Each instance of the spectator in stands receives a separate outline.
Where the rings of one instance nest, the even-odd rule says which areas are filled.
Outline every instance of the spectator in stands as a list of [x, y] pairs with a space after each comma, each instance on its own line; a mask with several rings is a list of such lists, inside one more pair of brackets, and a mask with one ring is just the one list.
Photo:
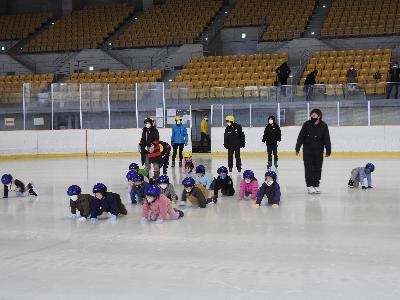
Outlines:
[[306, 95], [306, 101], [310, 101], [312, 97], [313, 91], [313, 87], [316, 83], [316, 77], [318, 73], [318, 70], [314, 69], [313, 71], [308, 74], [305, 80], [304, 85], [304, 91]]
[[354, 65], [351, 65], [346, 74], [347, 80], [347, 82], [348, 84], [357, 83], [357, 72], [355, 68], [354, 69]]
[[398, 92], [400, 81], [400, 71], [398, 62], [394, 62], [394, 63], [390, 70], [389, 71], [389, 81], [387, 89], [387, 97], [385, 98], [389, 99], [392, 91], [393, 87], [395, 88], [395, 99], [399, 98], [398, 97]]
[[200, 146], [203, 147], [204, 141], [205, 139], [207, 142], [207, 146], [209, 149], [210, 145], [209, 131], [208, 122], [208, 116], [206, 113], [203, 117], [203, 118], [200, 125], [201, 127], [201, 137]]
[[[276, 69], [276, 73], [278, 78], [278, 80], [281, 86], [286, 86], [288, 83], [288, 79], [291, 72], [291, 71], [286, 61], [283, 64]], [[281, 93], [286, 96], [286, 87], [282, 87], [284, 88], [281, 88]]]

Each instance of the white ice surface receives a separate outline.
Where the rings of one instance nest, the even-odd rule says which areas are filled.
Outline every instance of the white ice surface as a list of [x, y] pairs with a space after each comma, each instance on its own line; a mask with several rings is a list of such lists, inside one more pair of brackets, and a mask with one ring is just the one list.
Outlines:
[[[237, 197], [224, 197], [217, 205], [203, 209], [186, 207], [184, 219], [157, 224], [139, 225], [141, 206], [132, 207], [126, 194], [125, 173], [130, 162], [138, 160], [118, 157], [89, 159], [74, 158], [1, 160], [0, 173], [9, 172], [26, 183], [31, 180], [38, 186], [40, 197], [0, 199], [0, 299], [234, 299], [400, 299], [400, 160], [373, 160], [377, 168], [373, 175], [374, 189], [368, 191], [348, 190], [346, 186], [351, 168], [365, 164], [367, 160], [325, 159], [321, 189], [323, 194], [311, 197], [305, 193], [304, 171], [301, 159], [284, 159], [280, 160], [279, 179], [282, 190], [282, 201], [279, 210], [263, 206], [259, 210], [251, 208], [249, 201], [238, 202]], [[103, 220], [96, 224], [82, 223], [69, 219], [69, 203], [65, 189], [72, 184], [80, 184], [88, 192], [95, 182], [103, 182], [114, 192], [120, 193], [128, 209], [128, 215], [118, 219], [115, 226]], [[265, 171], [265, 159], [245, 157], [244, 169], [254, 169], [260, 179]], [[198, 156], [194, 158], [213, 170], [226, 161], [225, 157]], [[177, 184], [183, 177], [178, 168], [168, 174]], [[240, 177], [234, 173], [233, 177], [237, 185]]]

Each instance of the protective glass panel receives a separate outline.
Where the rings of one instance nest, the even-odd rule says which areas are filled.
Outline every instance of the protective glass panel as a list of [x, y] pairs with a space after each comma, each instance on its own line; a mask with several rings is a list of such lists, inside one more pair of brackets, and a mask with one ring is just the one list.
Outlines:
[[350, 102], [342, 101], [340, 104], [339, 111], [340, 121], [340, 125], [345, 126], [352, 126], [357, 125], [359, 126], [364, 125], [368, 125], [368, 101], [354, 101]]
[[269, 116], [273, 116], [276, 118], [276, 122], [278, 122], [277, 114], [278, 104], [276, 103], [262, 103], [264, 104], [256, 103], [252, 103], [251, 106], [251, 126], [254, 127], [263, 127], [267, 125], [268, 123], [268, 118]]
[[301, 126], [304, 122], [308, 120], [308, 116], [307, 103], [303, 102], [297, 102], [293, 103], [280, 103], [280, 110], [281, 126]]
[[190, 128], [191, 126], [191, 113], [190, 108], [191, 102], [190, 97], [191, 89], [188, 83], [180, 82], [172, 83], [165, 83], [165, 97], [166, 119], [166, 127], [173, 127], [175, 124], [175, 117], [179, 116], [183, 118], [182, 122], [185, 127]]
[[370, 119], [371, 125], [400, 125], [400, 100], [388, 99], [390, 100], [379, 100], [370, 102]]
[[136, 85], [132, 83], [118, 83], [116, 84], [110, 84], [110, 106], [111, 124], [111, 128], [117, 129], [122, 128], [137, 128], [136, 113], [136, 101], [135, 97], [136, 95], [135, 88], [136, 90]]
[[82, 129], [108, 129], [109, 127], [108, 87], [107, 84], [88, 83], [86, 84], [81, 84], [81, 96], [82, 118]]
[[[234, 116], [235, 120], [235, 122], [243, 126], [244, 127], [249, 127], [250, 125], [250, 118], [251, 120], [250, 113], [251, 113], [250, 108], [250, 104], [235, 104], [237, 105], [229, 104], [225, 104], [220, 107], [214, 107], [214, 111], [213, 118], [219, 115], [219, 120], [223, 120], [223, 124], [214, 126], [226, 126], [225, 118], [228, 116]], [[214, 119], [213, 121], [213, 127], [214, 125]]]
[[51, 89], [51, 85], [44, 83], [25, 83], [24, 86], [25, 114], [25, 126], [26, 130], [47, 130], [52, 129], [52, 106]]
[[53, 129], [81, 129], [80, 114], [80, 88], [79, 84], [72, 84], [58, 83], [52, 85], [53, 97]]
[[24, 130], [23, 107], [23, 85], [18, 83], [18, 84], [12, 83], [14, 84], [2, 82], [0, 84], [0, 130], [4, 131], [11, 130]]
[[337, 102], [314, 102], [310, 103], [310, 114], [313, 109], [320, 109], [322, 113], [322, 120], [330, 126], [337, 126], [338, 124], [338, 115]]
[[148, 117], [152, 118], [155, 122], [156, 127], [164, 127], [164, 117], [163, 82], [156, 82], [152, 83], [137, 83], [137, 102], [138, 124], [139, 128], [143, 127], [144, 121]]

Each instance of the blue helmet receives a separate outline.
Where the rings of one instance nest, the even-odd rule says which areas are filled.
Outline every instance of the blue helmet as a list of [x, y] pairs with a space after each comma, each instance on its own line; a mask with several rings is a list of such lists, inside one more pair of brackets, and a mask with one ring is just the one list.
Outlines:
[[166, 175], [162, 175], [158, 178], [158, 182], [161, 184], [162, 183], [168, 184], [169, 182], [169, 177]]
[[251, 170], [245, 170], [243, 173], [243, 178], [246, 179], [253, 179], [254, 177], [254, 172]]
[[367, 163], [366, 167], [364, 167], [370, 170], [370, 172], [372, 172], [376, 169], [375, 168], [374, 164], [370, 163]]
[[217, 171], [218, 174], [224, 173], [228, 173], [228, 169], [224, 166], [222, 166], [218, 168]]
[[272, 177], [275, 182], [277, 177], [277, 176], [276, 172], [272, 171], [268, 171], [265, 173], [265, 177], [268, 177], [266, 176]]
[[139, 169], [139, 165], [136, 163], [131, 163], [129, 166], [129, 170], [135, 170]]
[[1, 182], [5, 185], [7, 185], [11, 183], [12, 182], [12, 178], [11, 174], [4, 174], [1, 178]]
[[106, 193], [107, 191], [107, 187], [102, 183], [96, 183], [93, 188], [93, 193]]
[[193, 169], [194, 167], [194, 166], [193, 162], [189, 161], [185, 163], [185, 168], [189, 168]]
[[196, 168], [196, 173], [205, 173], [205, 169], [204, 165], [198, 165]]
[[128, 181], [133, 181], [133, 180], [135, 176], [135, 174], [136, 174], [138, 173], [132, 170], [131, 170], [127, 172], [126, 177]]
[[195, 180], [191, 177], [187, 177], [182, 181], [182, 185], [185, 187], [191, 187], [195, 185]]
[[77, 185], [72, 185], [68, 188], [67, 192], [68, 196], [78, 195], [81, 194], [81, 188]]
[[144, 181], [144, 176], [141, 174], [135, 172], [132, 176], [132, 181]]
[[153, 185], [151, 186], [147, 189], [146, 195], [150, 195], [156, 197], [160, 195], [161, 191], [160, 187], [158, 186]]

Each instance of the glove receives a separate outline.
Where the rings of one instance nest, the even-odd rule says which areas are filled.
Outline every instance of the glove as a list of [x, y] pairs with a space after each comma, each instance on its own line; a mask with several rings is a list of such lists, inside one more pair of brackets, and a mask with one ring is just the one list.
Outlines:
[[117, 220], [117, 216], [115, 215], [111, 215], [108, 219], [109, 222], [113, 224], [115, 224]]
[[372, 189], [373, 187], [372, 186], [368, 186], [368, 189]]
[[87, 219], [85, 217], [81, 217], [77, 220], [81, 222], [86, 222]]
[[250, 206], [253, 208], [260, 208], [260, 205], [256, 203], [254, 203]]
[[74, 219], [78, 216], [76, 214], [71, 214], [71, 219]]
[[278, 204], [274, 204], [273, 203], [272, 208], [279, 208], [279, 205]]
[[363, 186], [362, 185], [362, 189], [365, 190], [367, 189], [367, 187]]
[[99, 220], [97, 218], [90, 218], [90, 223], [95, 223]]
[[148, 220], [146, 218], [142, 217], [140, 221], [140, 224], [147, 224], [148, 222]]
[[162, 224], [163, 222], [163, 220], [161, 219], [157, 219], [155, 222], [155, 224]]

